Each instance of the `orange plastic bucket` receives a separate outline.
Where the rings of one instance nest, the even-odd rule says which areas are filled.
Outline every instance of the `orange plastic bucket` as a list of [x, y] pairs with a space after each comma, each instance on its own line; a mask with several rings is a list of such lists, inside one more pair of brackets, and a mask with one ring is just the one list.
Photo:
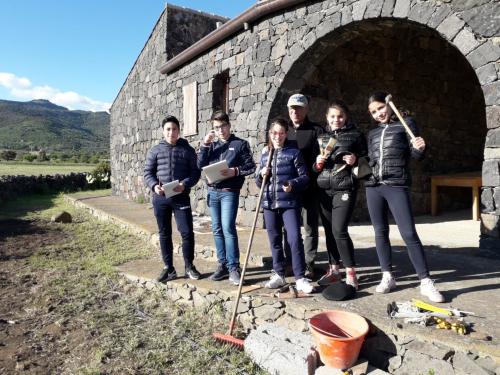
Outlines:
[[341, 369], [348, 369], [356, 362], [362, 345], [369, 328], [366, 320], [361, 316], [357, 314], [344, 311], [340, 311], [334, 310], [321, 313], [314, 316], [309, 320], [310, 329], [320, 355], [321, 360], [326, 366]]

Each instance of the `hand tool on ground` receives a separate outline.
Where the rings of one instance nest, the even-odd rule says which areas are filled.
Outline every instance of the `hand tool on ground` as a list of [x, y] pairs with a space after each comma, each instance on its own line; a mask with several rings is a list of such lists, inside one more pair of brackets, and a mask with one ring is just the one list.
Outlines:
[[[269, 179], [269, 174], [266, 174], [263, 178], [258, 198], [257, 200], [255, 213], [253, 222], [250, 233], [246, 253], [240, 278], [240, 281], [238, 289], [228, 330], [226, 334], [217, 333], [213, 333], [213, 337], [217, 340], [233, 345], [241, 349], [244, 347], [244, 340], [233, 337], [233, 332], [236, 325], [236, 319], [237, 311], [240, 299], [242, 293], [242, 289], [246, 271], [256, 226], [263, 194], [266, 185]], [[270, 147], [268, 159], [266, 165], [267, 171], [271, 166], [272, 161], [274, 154], [274, 149]]]
[[418, 308], [423, 310], [441, 313], [450, 316], [459, 317], [467, 315], [475, 315], [475, 313], [467, 311], [464, 311], [452, 308], [443, 308], [432, 305], [420, 300], [416, 299], [412, 299], [412, 304]]
[[385, 99], [386, 104], [388, 104], [396, 115], [403, 126], [409, 135], [412, 141], [416, 138], [412, 131], [408, 125], [395, 105], [392, 100], [392, 95], [387, 95]]
[[268, 297], [282, 299], [306, 298], [311, 298], [312, 296], [301, 291], [297, 291], [295, 287], [292, 285], [287, 284], [286, 286], [280, 288], [279, 290], [272, 293], [263, 293], [255, 294], [255, 296], [262, 297]]

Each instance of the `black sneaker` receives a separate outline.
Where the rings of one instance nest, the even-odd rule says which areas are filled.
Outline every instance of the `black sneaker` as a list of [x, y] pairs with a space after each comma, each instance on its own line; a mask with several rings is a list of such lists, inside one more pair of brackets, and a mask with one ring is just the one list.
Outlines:
[[219, 263], [219, 264], [215, 272], [210, 276], [210, 280], [215, 281], [220, 281], [228, 277], [228, 270], [226, 266], [224, 265]]
[[173, 268], [164, 268], [159, 276], [156, 280], [161, 283], [165, 283], [165, 282], [173, 280], [177, 278], [177, 274], [175, 269]]
[[240, 271], [238, 268], [229, 272], [229, 281], [235, 285], [239, 285], [240, 283], [241, 273], [240, 275]]
[[185, 277], [188, 278], [195, 280], [196, 280], [200, 279], [201, 275], [196, 269], [194, 265], [190, 265], [192, 266], [187, 266], [185, 269]]

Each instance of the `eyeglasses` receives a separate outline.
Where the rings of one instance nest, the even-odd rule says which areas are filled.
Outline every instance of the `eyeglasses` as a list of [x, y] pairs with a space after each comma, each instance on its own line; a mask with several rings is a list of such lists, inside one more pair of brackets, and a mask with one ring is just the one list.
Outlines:
[[270, 134], [272, 136], [277, 136], [279, 137], [286, 136], [286, 132], [281, 132], [271, 131]]
[[219, 131], [223, 128], [227, 127], [229, 125], [226, 123], [218, 126], [213, 126], [213, 128], [215, 131]]

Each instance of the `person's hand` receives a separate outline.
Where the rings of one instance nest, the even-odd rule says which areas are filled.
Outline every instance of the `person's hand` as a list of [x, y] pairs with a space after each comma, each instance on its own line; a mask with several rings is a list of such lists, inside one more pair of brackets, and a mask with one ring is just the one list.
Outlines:
[[416, 137], [411, 141], [412, 147], [420, 151], [422, 151], [425, 149], [426, 145], [424, 139], [421, 137]]
[[232, 177], [236, 176], [236, 169], [234, 168], [228, 168], [221, 171], [220, 174], [225, 177]]
[[181, 193], [185, 190], [185, 186], [181, 183], [173, 189], [173, 191]]
[[326, 161], [326, 160], [325, 156], [324, 156], [320, 154], [320, 155], [317, 156], [316, 160], [316, 164], [321, 165], [323, 165]]
[[350, 166], [354, 165], [357, 159], [357, 157], [353, 154], [348, 154], [343, 156], [342, 160], [346, 162], [346, 164], [350, 165]]
[[164, 195], [164, 189], [158, 184], [154, 186], [154, 192], [158, 195]]
[[215, 138], [215, 132], [213, 131], [211, 131], [204, 137], [203, 142], [206, 145], [208, 145], [212, 143], [214, 138]]
[[283, 185], [282, 186], [284, 192], [287, 193], [288, 193], [292, 191], [292, 187], [290, 183], [288, 182]]
[[262, 177], [266, 177], [264, 176], [269, 175], [270, 170], [267, 167], [263, 167], [260, 172], [260, 174]]

